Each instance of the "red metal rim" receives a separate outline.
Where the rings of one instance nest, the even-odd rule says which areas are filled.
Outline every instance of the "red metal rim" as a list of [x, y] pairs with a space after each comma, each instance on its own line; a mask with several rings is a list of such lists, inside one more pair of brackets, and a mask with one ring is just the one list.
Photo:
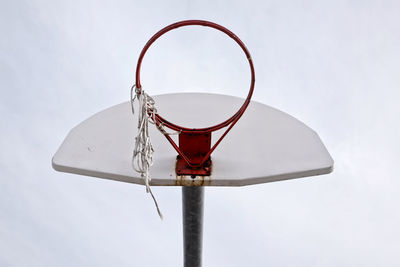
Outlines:
[[246, 56], [248, 60], [251, 72], [251, 80], [249, 92], [246, 99], [243, 104], [235, 114], [231, 117], [225, 121], [216, 125], [210, 127], [202, 128], [189, 128], [180, 126], [170, 122], [158, 114], [156, 116], [156, 124], [161, 123], [171, 129], [182, 132], [211, 132], [222, 128], [227, 126], [232, 123], [235, 124], [237, 120], [241, 117], [250, 102], [254, 90], [255, 80], [255, 74], [254, 67], [251, 56], [248, 50], [242, 41], [232, 32], [226, 28], [222, 26], [212, 22], [201, 20], [186, 20], [184, 21], [176, 22], [162, 29], [152, 36], [146, 44], [142, 50], [137, 63], [136, 74], [136, 87], [139, 91], [141, 89], [140, 74], [141, 66], [144, 56], [151, 45], [160, 37], [164, 34], [174, 29], [185, 26], [189, 26], [194, 25], [210, 27], [218, 30], [224, 33], [233, 39], [242, 49]]

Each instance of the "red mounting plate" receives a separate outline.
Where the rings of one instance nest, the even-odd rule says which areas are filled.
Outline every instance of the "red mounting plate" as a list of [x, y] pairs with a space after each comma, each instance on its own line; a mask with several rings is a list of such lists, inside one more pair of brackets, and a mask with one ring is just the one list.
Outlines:
[[203, 159], [207, 154], [210, 150], [211, 146], [211, 133], [210, 132], [206, 133], [179, 133], [179, 147], [183, 154], [195, 165], [199, 165], [198, 167], [194, 167], [189, 165], [180, 155], [177, 156], [176, 171], [177, 175], [209, 176], [211, 173], [211, 161], [210, 156], [202, 163]]

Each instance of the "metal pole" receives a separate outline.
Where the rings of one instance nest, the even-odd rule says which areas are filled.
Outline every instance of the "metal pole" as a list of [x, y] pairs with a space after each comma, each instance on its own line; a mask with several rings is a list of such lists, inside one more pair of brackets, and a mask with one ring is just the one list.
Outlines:
[[202, 237], [203, 215], [203, 210], [204, 188], [201, 186], [182, 186], [182, 201], [183, 223], [184, 247], [184, 267], [201, 267], [202, 263], [201, 259], [202, 251]]

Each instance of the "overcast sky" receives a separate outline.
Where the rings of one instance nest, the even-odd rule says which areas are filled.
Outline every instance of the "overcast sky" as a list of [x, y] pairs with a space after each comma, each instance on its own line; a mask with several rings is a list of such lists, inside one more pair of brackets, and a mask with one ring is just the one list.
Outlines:
[[[400, 127], [398, 121], [400, 113], [400, 3], [395, 1], [121, 1], [24, 1], [0, 0], [0, 115], [0, 266], [182, 266], [181, 192], [179, 187], [159, 187], [154, 189], [166, 219], [160, 221], [143, 186], [56, 172], [51, 167], [51, 158], [71, 128], [96, 112], [129, 99], [129, 89], [133, 82], [136, 60], [145, 42], [162, 27], [182, 19], [205, 19], [221, 24], [236, 33], [248, 47], [255, 63], [257, 81], [253, 99], [284, 111], [299, 119], [318, 132], [335, 161], [335, 171], [329, 175], [237, 188], [207, 188], [205, 193], [204, 266], [400, 266], [399, 252], [400, 244], [400, 181], [398, 173]], [[173, 32], [153, 47], [143, 65], [143, 83], [150, 94], [186, 91], [214, 92], [244, 97], [248, 88], [249, 76], [245, 59], [232, 41], [211, 30], [193, 29]]]

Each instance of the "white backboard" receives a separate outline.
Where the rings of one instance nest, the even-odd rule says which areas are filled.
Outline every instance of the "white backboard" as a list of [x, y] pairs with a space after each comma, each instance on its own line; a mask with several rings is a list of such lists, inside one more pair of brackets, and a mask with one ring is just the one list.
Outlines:
[[[303, 123], [285, 113], [253, 100], [244, 114], [212, 154], [212, 172], [210, 176], [198, 176], [193, 179], [189, 176], [177, 176], [175, 172], [176, 152], [163, 135], [153, 125], [149, 125], [154, 150], [154, 164], [150, 171], [151, 185], [158, 186], [202, 185], [207, 186], [241, 186], [331, 173], [334, 162], [317, 134]], [[52, 162], [53, 168], [58, 171], [140, 184], [145, 183], [131, 167], [132, 152], [137, 131], [137, 117], [132, 115], [129, 101], [97, 113], [72, 129], [54, 156]], [[159, 113], [170, 121], [186, 127], [207, 127], [223, 121], [235, 113], [244, 100], [240, 98], [224, 95], [197, 93], [179, 93], [154, 96]], [[218, 138], [212, 138], [213, 142]]]

